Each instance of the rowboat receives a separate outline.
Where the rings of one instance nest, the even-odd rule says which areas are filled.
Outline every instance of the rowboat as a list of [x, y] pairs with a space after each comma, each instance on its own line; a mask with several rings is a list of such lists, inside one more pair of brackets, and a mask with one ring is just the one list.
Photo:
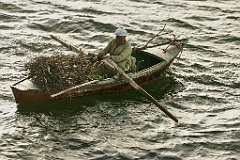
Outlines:
[[[33, 83], [30, 77], [25, 78], [21, 80], [10, 86], [15, 99], [16, 103], [20, 104], [24, 103], [46, 101], [50, 101], [60, 99], [74, 98], [79, 97], [96, 94], [111, 93], [125, 91], [134, 88], [119, 76], [113, 76], [113, 77], [100, 80], [94, 80], [68, 89], [63, 91], [55, 90], [47, 90], [40, 87]], [[172, 63], [177, 56], [182, 52], [185, 41], [174, 41], [167, 45], [166, 45], [165, 49], [161, 49], [158, 47], [138, 48], [134, 48], [132, 52], [132, 56], [136, 57], [138, 66], [138, 71], [134, 73], [127, 73], [128, 76], [133, 80], [140, 86], [146, 85], [152, 82], [158, 78]]]

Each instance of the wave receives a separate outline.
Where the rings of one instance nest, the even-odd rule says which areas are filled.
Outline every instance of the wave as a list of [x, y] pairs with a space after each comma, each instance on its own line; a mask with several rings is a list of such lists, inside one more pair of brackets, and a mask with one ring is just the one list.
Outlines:
[[13, 15], [3, 14], [5, 13], [0, 13], [0, 19], [4, 22], [15, 22], [20, 20], [18, 19], [23, 20], [21, 19], [26, 19], [26, 17], [22, 16]]
[[189, 17], [186, 17], [186, 19], [190, 19], [198, 21], [206, 22], [207, 21], [212, 21], [210, 22], [220, 20], [220, 18], [207, 17], [203, 16], [193, 15]]
[[90, 31], [94, 32], [98, 31], [105, 32], [114, 31], [116, 28], [117, 27], [111, 24], [98, 22], [91, 19], [78, 20], [78, 21], [65, 20], [55, 19], [56, 20], [50, 19], [45, 19], [40, 23], [38, 23], [34, 22], [30, 24], [28, 24], [28, 28], [38, 30], [40, 30], [48, 32], [65, 33], [84, 33], [86, 30], [89, 34]]
[[177, 27], [181, 27], [187, 29], [196, 30], [194, 29], [198, 29], [200, 28], [191, 24], [189, 24], [189, 23], [179, 19], [173, 18], [169, 18], [165, 20], [163, 20], [163, 22], [170, 23], [172, 25], [176, 26]]
[[0, 6], [1, 10], [9, 11], [20, 12], [22, 11], [22, 8], [12, 3], [8, 3], [0, 2]]

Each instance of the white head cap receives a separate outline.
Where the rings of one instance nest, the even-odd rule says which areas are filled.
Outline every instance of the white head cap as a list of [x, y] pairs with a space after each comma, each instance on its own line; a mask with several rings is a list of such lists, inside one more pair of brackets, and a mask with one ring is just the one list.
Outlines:
[[122, 28], [119, 28], [115, 30], [115, 35], [118, 36], [127, 36], [127, 34], [128, 34], [126, 30]]

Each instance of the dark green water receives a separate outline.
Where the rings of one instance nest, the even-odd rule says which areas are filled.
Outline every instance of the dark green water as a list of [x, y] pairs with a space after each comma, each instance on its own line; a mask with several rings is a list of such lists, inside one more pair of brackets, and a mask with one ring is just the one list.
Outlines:
[[[0, 159], [7, 160], [18, 159], [31, 160], [38, 160], [117, 159], [196, 160], [237, 160], [240, 156], [240, 77], [240, 57], [239, 53], [240, 37], [240, 8], [238, 0], [195, 0], [170, 1], [130, 0], [117, 1], [111, 0], [64, 0], [60, 1], [54, 0], [0, 0], [0, 119]], [[95, 95], [90, 97], [44, 103], [36, 103], [25, 105], [16, 105], [9, 86], [25, 76], [24, 64], [34, 57], [41, 55], [51, 55], [60, 52], [69, 52], [49, 37], [50, 33], [60, 37], [66, 41], [93, 53], [97, 53], [114, 36], [113, 31], [119, 26], [125, 27], [129, 32], [128, 40], [134, 45], [146, 43], [150, 38], [161, 30], [164, 25], [182, 38], [190, 39], [179, 60], [175, 61], [170, 68], [171, 76], [167, 75], [161, 76], [156, 82], [144, 88], [180, 119], [178, 125], [167, 117], [158, 109], [135, 91], [104, 95]]]

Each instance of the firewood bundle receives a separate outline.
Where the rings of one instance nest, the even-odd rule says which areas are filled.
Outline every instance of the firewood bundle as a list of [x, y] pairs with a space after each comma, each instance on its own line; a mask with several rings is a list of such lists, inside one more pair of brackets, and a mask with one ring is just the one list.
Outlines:
[[46, 89], [51, 89], [60, 90], [68, 88], [74, 86], [74, 85], [83, 83], [87, 81], [88, 80], [88, 76], [91, 75], [92, 69], [92, 63], [86, 59], [84, 55], [78, 54], [65, 55], [63, 54], [56, 54], [58, 55], [50, 56], [41, 56], [34, 58], [27, 63], [26, 62], [25, 67], [28, 71], [29, 76], [31, 77], [34, 83]]

